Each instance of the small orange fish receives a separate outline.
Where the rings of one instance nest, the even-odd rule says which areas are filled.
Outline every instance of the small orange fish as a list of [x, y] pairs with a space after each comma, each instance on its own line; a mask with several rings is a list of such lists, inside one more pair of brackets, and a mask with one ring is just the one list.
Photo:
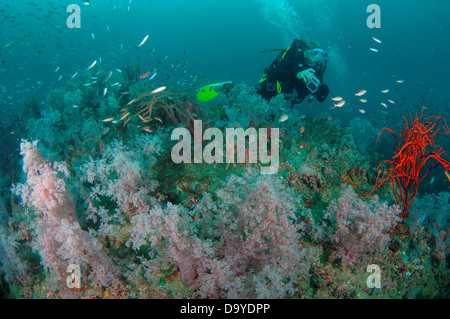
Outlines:
[[147, 40], [149, 36], [150, 35], [146, 35], [139, 45], [138, 46], [137, 48], [141, 47]]
[[126, 117], [130, 115], [130, 112], [128, 112], [124, 114], [120, 117], [119, 121], [120, 120], [121, 121], [125, 119]]
[[328, 121], [332, 120], [332, 116], [328, 116], [327, 119]]
[[138, 78], [143, 79], [144, 79], [150, 75], [151, 71], [147, 71], [149, 72], [144, 73]]
[[152, 120], [151, 118], [148, 119], [143, 117], [142, 115], [138, 114], [138, 117], [145, 123], [153, 121]]
[[284, 122], [285, 121], [289, 118], [288, 115], [285, 114], [283, 115], [279, 118], [279, 122]]
[[376, 42], [381, 44], [382, 42], [382, 41], [374, 37], [371, 38]]
[[163, 85], [162, 87], [160, 87], [152, 91], [150, 94], [154, 94], [162, 91], [166, 89], [165, 85], [164, 87]]
[[157, 120], [161, 123], [163, 123], [161, 119], [158, 117], [154, 117], [155, 120]]
[[368, 101], [365, 99], [359, 99], [360, 102], [365, 103]]
[[[86, 69], [89, 70], [97, 64], [97, 60], [96, 60]], [[76, 74], [73, 76], [74, 77]]]
[[341, 101], [336, 104], [333, 105], [336, 107], [343, 107], [341, 106], [345, 105], [345, 100], [343, 100]]
[[388, 93], [390, 91], [387, 89], [385, 90], [380, 91], [383, 93]]
[[366, 90], [363, 90], [359, 91], [359, 92], [354, 95], [356, 96], [360, 96], [364, 95], [367, 91]]
[[445, 171], [445, 175], [449, 181], [450, 183], [450, 175], [448, 171]]
[[359, 112], [363, 114], [367, 112], [363, 109], [359, 109]]
[[300, 134], [303, 134], [305, 132], [305, 128], [303, 125], [300, 129]]
[[126, 104], [129, 105], [130, 105], [134, 103], [134, 101], [135, 103], [137, 99], [135, 99], [131, 100], [131, 101]]
[[395, 101], [391, 100], [388, 100], [389, 103], [394, 104], [395, 104]]
[[146, 127], [141, 128], [145, 131], [150, 133], [153, 132], [150, 128], [151, 127], [146, 126]]
[[343, 98], [339, 96], [333, 98], [330, 100], [338, 102], [342, 100]]
[[114, 118], [105, 118], [107, 119], [103, 119], [102, 122], [109, 122], [114, 120]]

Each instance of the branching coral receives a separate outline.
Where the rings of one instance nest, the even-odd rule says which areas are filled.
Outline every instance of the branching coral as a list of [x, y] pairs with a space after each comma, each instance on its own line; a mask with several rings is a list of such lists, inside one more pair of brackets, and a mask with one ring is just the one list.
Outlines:
[[148, 212], [153, 206], [156, 200], [150, 195], [159, 184], [154, 178], [156, 174], [151, 168], [156, 164], [156, 156], [160, 151], [161, 147], [159, 137], [144, 135], [138, 137], [135, 142], [125, 145], [115, 140], [107, 146], [101, 158], [95, 159], [91, 158], [80, 168], [80, 180], [86, 184], [81, 195], [87, 205], [88, 218], [99, 224], [98, 234], [116, 240], [120, 239], [120, 225], [124, 225], [126, 219], [141, 212]]
[[340, 259], [343, 266], [360, 267], [367, 265], [372, 261], [375, 254], [384, 250], [391, 239], [388, 232], [400, 221], [399, 214], [400, 212], [397, 206], [388, 206], [386, 202], [380, 202], [378, 196], [374, 196], [370, 202], [363, 201], [357, 197], [357, 195], [350, 185], [343, 185], [340, 192], [338, 199], [332, 202], [325, 215], [325, 219], [334, 221], [332, 228], [327, 230], [327, 234], [333, 243], [334, 251], [329, 258], [333, 261]]
[[[128, 106], [136, 105], [137, 111], [135, 115], [147, 126], [157, 122], [153, 120], [162, 121], [158, 116], [158, 112], [164, 110], [162, 115], [165, 115], [168, 119], [172, 121], [175, 126], [181, 125], [189, 129], [193, 134], [194, 128], [194, 120], [203, 120], [203, 127], [206, 128], [209, 124], [206, 119], [207, 113], [205, 106], [200, 103], [191, 89], [183, 89], [176, 92], [163, 91], [158, 93], [148, 92], [144, 93], [129, 102]], [[126, 117], [126, 115], [129, 111], [129, 108], [123, 109], [122, 117]]]
[[182, 284], [195, 287], [201, 297], [265, 297], [278, 298], [294, 293], [294, 286], [303, 276], [307, 276], [309, 263], [305, 261], [310, 253], [309, 249], [303, 249], [298, 245], [300, 225], [296, 224], [295, 207], [294, 202], [296, 198], [291, 190], [285, 188], [280, 180], [271, 175], [255, 174], [255, 170], [250, 169], [252, 174], [241, 177], [232, 175], [222, 189], [217, 192], [220, 199], [219, 205], [214, 204], [206, 193], [201, 202], [196, 205], [193, 211], [188, 211], [183, 207], [169, 204], [164, 210], [158, 205], [148, 213], [145, 212], [132, 217], [133, 226], [130, 233], [130, 239], [127, 244], [137, 250], [148, 243], [157, 255], [175, 262], [178, 266]]
[[88, 128], [89, 134], [85, 135], [82, 139], [83, 140], [82, 145], [83, 145], [89, 141], [95, 141], [98, 145], [99, 151], [100, 153], [104, 152], [105, 148], [105, 144], [104, 143], [101, 139], [103, 134], [101, 132], [99, 127], [95, 121], [92, 122], [95, 124], [97, 132], [95, 132]]
[[34, 212], [32, 227], [34, 231], [32, 246], [39, 254], [44, 271], [49, 273], [48, 284], [56, 287], [66, 297], [73, 297], [73, 291], [66, 285], [67, 271], [67, 266], [74, 263], [81, 267], [88, 274], [90, 284], [108, 287], [112, 285], [119, 285], [120, 280], [118, 271], [112, 263], [95, 237], [80, 228], [72, 197], [66, 186], [66, 180], [70, 175], [68, 170], [64, 163], [53, 162], [47, 162], [37, 148], [37, 142], [30, 142], [23, 140], [21, 144], [21, 153], [24, 157], [23, 169], [26, 176], [26, 182], [15, 186], [13, 192], [20, 196], [24, 205]]
[[347, 129], [351, 133], [356, 145], [357, 145], [358, 149], [361, 153], [366, 153], [367, 147], [371, 143], [375, 141], [375, 137], [378, 130], [374, 128], [370, 122], [364, 119], [358, 118], [360, 117], [356, 117], [351, 120]]
[[[447, 173], [450, 172], [450, 163], [441, 157], [448, 154], [434, 142], [442, 128], [444, 134], [449, 135], [450, 131], [445, 120], [442, 116], [429, 116], [424, 124], [420, 122], [423, 115], [423, 109], [422, 114], [411, 120], [411, 124], [404, 118], [406, 122], [399, 135], [389, 128], [383, 128], [380, 133], [384, 131], [391, 133], [395, 140], [395, 154], [391, 160], [386, 160], [378, 166], [378, 175], [374, 190], [378, 188], [388, 180], [394, 194], [397, 204], [402, 205], [402, 219], [407, 216], [417, 194], [418, 186], [424, 179], [431, 170], [441, 164], [443, 165]], [[424, 167], [431, 160], [431, 165]]]

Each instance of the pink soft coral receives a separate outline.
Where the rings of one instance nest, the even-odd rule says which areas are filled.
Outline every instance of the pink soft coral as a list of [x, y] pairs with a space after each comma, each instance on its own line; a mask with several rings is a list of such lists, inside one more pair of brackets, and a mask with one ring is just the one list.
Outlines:
[[332, 230], [328, 229], [328, 235], [331, 241], [334, 245], [335, 250], [330, 257], [333, 260], [340, 259], [343, 266], [360, 267], [366, 266], [370, 261], [372, 254], [383, 251], [391, 239], [389, 233], [392, 227], [396, 225], [400, 220], [400, 209], [396, 206], [388, 206], [386, 202], [380, 202], [378, 196], [375, 196], [369, 203], [358, 198], [352, 187], [348, 185], [344, 185], [341, 190], [339, 198], [330, 205], [324, 217], [334, 222]]
[[23, 203], [36, 213], [32, 223], [35, 234], [32, 246], [39, 254], [45, 271], [49, 273], [48, 284], [58, 288], [65, 297], [74, 297], [73, 292], [66, 284], [68, 265], [74, 263], [81, 267], [83, 276], [90, 278], [89, 285], [99, 284], [103, 286], [118, 285], [120, 281], [118, 272], [108, 258], [96, 238], [81, 228], [77, 220], [75, 207], [72, 203], [72, 198], [66, 186], [64, 178], [69, 178], [70, 174], [64, 163], [48, 163], [37, 149], [37, 142], [32, 143], [24, 140], [21, 144], [21, 154], [25, 156], [23, 168], [26, 175], [26, 182], [15, 186], [13, 191], [21, 197]]
[[76, 215], [71, 202], [70, 194], [68, 194], [64, 180], [57, 175], [69, 176], [69, 171], [64, 163], [55, 162], [51, 164], [46, 161], [38, 151], [36, 146], [38, 141], [30, 142], [23, 140], [21, 144], [21, 155], [23, 155], [23, 170], [26, 175], [27, 183], [17, 185], [14, 189], [14, 193], [21, 196], [23, 203], [33, 209], [56, 220], [62, 217], [73, 219]]

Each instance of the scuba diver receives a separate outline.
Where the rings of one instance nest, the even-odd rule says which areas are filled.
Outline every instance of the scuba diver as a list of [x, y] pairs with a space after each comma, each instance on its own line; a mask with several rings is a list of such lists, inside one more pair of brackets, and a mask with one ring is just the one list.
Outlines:
[[[269, 100], [280, 93], [284, 93], [286, 98], [291, 100], [291, 108], [294, 104], [301, 103], [307, 96], [310, 103], [316, 98], [320, 102], [324, 102], [329, 93], [329, 89], [327, 85], [322, 83], [327, 63], [327, 52], [316, 42], [311, 42], [307, 43], [303, 40], [295, 39], [289, 48], [283, 50], [269, 67], [265, 69], [264, 76], [256, 87], [257, 91], [264, 99]], [[297, 94], [294, 94], [294, 88]]]

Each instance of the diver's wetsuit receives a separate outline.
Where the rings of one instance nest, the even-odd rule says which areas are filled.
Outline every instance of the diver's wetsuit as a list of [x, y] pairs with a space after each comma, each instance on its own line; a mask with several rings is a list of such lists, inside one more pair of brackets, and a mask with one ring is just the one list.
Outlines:
[[[326, 67], [320, 69], [314, 66], [311, 66], [305, 63], [304, 52], [307, 44], [303, 40], [295, 39], [289, 48], [281, 52], [271, 65], [264, 70], [265, 76], [257, 86], [257, 93], [261, 95], [264, 99], [269, 100], [278, 94], [277, 81], [279, 82], [282, 93], [292, 94], [294, 89], [297, 91], [297, 97], [291, 101], [292, 105], [303, 102], [304, 98], [311, 95], [311, 93], [306, 86], [304, 82], [296, 77], [298, 72], [311, 68], [315, 70], [315, 75], [322, 83], [324, 74]], [[328, 87], [324, 84], [320, 84], [319, 89], [312, 95], [321, 103], [327, 98], [329, 91]]]

